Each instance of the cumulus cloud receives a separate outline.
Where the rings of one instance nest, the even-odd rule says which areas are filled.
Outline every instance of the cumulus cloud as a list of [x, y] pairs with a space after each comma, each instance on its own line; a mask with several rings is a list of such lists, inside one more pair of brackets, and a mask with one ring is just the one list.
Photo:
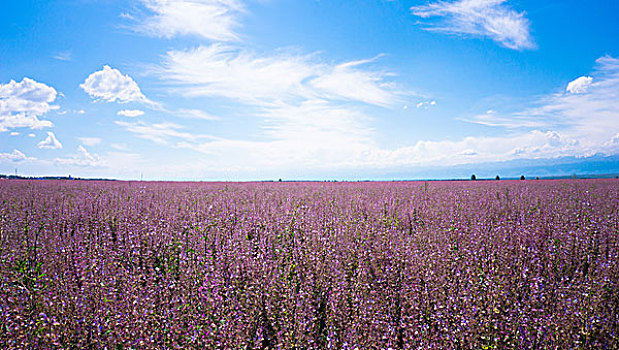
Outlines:
[[[138, 32], [151, 36], [169, 38], [180, 36], [195, 36], [216, 41], [229, 41], [239, 39], [234, 29], [238, 26], [237, 17], [243, 10], [241, 3], [235, 0], [140, 0], [149, 13], [144, 19], [138, 19], [138, 24], [133, 28]], [[124, 17], [134, 19], [132, 15]]]
[[47, 137], [42, 141], [38, 143], [38, 147], [42, 149], [60, 149], [62, 148], [62, 144], [58, 141], [53, 132], [47, 132]]
[[144, 115], [144, 111], [140, 110], [121, 110], [117, 112], [117, 115], [122, 116], [129, 117], [131, 118], [140, 116]]
[[264, 56], [254, 54], [245, 50], [219, 44], [215, 44], [184, 51], [169, 51], [162, 66], [154, 71], [163, 79], [171, 83], [178, 92], [188, 96], [224, 97], [255, 105], [265, 105], [284, 100], [325, 98], [342, 101], [355, 101], [369, 104], [385, 106], [397, 101], [399, 93], [386, 78], [389, 74], [361, 67], [373, 60], [356, 61], [333, 65], [320, 62], [316, 55], [303, 55], [288, 53]]
[[525, 49], [533, 49], [535, 45], [529, 31], [529, 20], [525, 17], [525, 13], [515, 11], [506, 4], [507, 0], [458, 0], [454, 1], [439, 1], [423, 5], [411, 7], [412, 14], [425, 19], [436, 18], [435, 22], [426, 22], [426, 30], [459, 35], [469, 35], [489, 38], [507, 48], [520, 50]]
[[588, 76], [583, 76], [576, 79], [568, 84], [566, 90], [569, 93], [577, 94], [586, 92], [589, 87], [592, 83], [593, 82], [593, 78]]
[[118, 70], [105, 65], [102, 70], [97, 71], [89, 75], [84, 82], [80, 86], [83, 90], [93, 98], [99, 100], [103, 100], [109, 102], [113, 102], [117, 101], [121, 103], [134, 102], [150, 103], [150, 101], [144, 96], [136, 82], [128, 75], [124, 75]]
[[15, 162], [32, 161], [36, 159], [32, 157], [27, 157], [25, 154], [20, 151], [16, 149], [14, 149], [12, 153], [0, 153], [0, 163], [5, 162]]
[[76, 154], [66, 158], [57, 158], [54, 160], [56, 164], [64, 166], [70, 165], [84, 167], [102, 167], [106, 165], [106, 162], [102, 160], [98, 154], [93, 154], [89, 153], [85, 147], [81, 145], [78, 145]]
[[54, 88], [28, 78], [23, 78], [21, 82], [17, 82], [13, 80], [6, 84], [0, 84], [0, 132], [5, 132], [11, 129], [23, 127], [33, 129], [39, 129], [54, 126], [51, 121], [38, 119], [51, 110], [59, 108], [51, 104], [56, 99], [57, 93]]

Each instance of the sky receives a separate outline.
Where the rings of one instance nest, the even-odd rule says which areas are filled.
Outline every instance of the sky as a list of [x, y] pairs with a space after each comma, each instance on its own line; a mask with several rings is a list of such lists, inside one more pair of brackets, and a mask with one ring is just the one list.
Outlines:
[[578, 161], [582, 172], [593, 172], [600, 159], [612, 159], [602, 171], [619, 172], [619, 33], [619, 3], [615, 0], [522, 0], [368, 1], [308, 0], [23, 0], [0, 2], [0, 174], [47, 175], [156, 180], [313, 180], [402, 179], [419, 177], [452, 178], [457, 168], [492, 177], [501, 170], [532, 162], [552, 172], [559, 160]]

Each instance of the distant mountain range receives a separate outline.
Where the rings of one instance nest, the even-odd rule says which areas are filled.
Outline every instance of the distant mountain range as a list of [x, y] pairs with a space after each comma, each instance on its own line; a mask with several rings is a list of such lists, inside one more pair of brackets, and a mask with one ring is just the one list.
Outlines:
[[545, 178], [563, 178], [572, 177], [587, 178], [614, 177], [619, 175], [619, 155], [606, 156], [602, 155], [595, 155], [588, 157], [564, 157], [552, 159], [525, 159], [486, 163], [472, 164], [467, 164], [445, 167], [425, 167], [421, 169], [413, 168], [386, 174], [385, 178], [402, 179], [469, 179], [473, 173], [478, 179], [493, 179], [498, 175], [501, 179], [518, 178], [523, 174], [527, 179], [536, 177]]

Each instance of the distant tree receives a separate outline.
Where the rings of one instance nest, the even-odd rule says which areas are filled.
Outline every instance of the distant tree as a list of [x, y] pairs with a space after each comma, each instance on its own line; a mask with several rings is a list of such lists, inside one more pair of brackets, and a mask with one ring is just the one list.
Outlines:
[[471, 175], [471, 180], [474, 181], [476, 180], [476, 175], [474, 174]]
[[496, 181], [500, 180], [500, 176], [498, 174], [495, 178], [495, 180], [498, 180]]
[[525, 176], [523, 175], [521, 175], [520, 180], [525, 180]]
[[536, 176], [536, 180], [539, 180], [541, 178], [537, 177]]
[[281, 178], [277, 181], [282, 182], [282, 179]]

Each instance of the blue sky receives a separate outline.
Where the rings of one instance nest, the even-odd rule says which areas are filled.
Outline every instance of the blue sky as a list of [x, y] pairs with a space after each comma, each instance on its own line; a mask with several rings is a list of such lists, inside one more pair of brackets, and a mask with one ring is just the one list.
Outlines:
[[[437, 178], [452, 178], [451, 168], [477, 169], [479, 173], [500, 171], [495, 164], [533, 161], [553, 167], [557, 159], [576, 159], [580, 161], [619, 154], [619, 1], [516, 1], [494, 0], [418, 1], [152, 0], [128, 1], [102, 0], [21, 1], [0, 2], [0, 173], [31, 175], [64, 175], [134, 179], [207, 180], [295, 179], [382, 179], [414, 177], [420, 171]], [[616, 161], [609, 170], [619, 171]]]

